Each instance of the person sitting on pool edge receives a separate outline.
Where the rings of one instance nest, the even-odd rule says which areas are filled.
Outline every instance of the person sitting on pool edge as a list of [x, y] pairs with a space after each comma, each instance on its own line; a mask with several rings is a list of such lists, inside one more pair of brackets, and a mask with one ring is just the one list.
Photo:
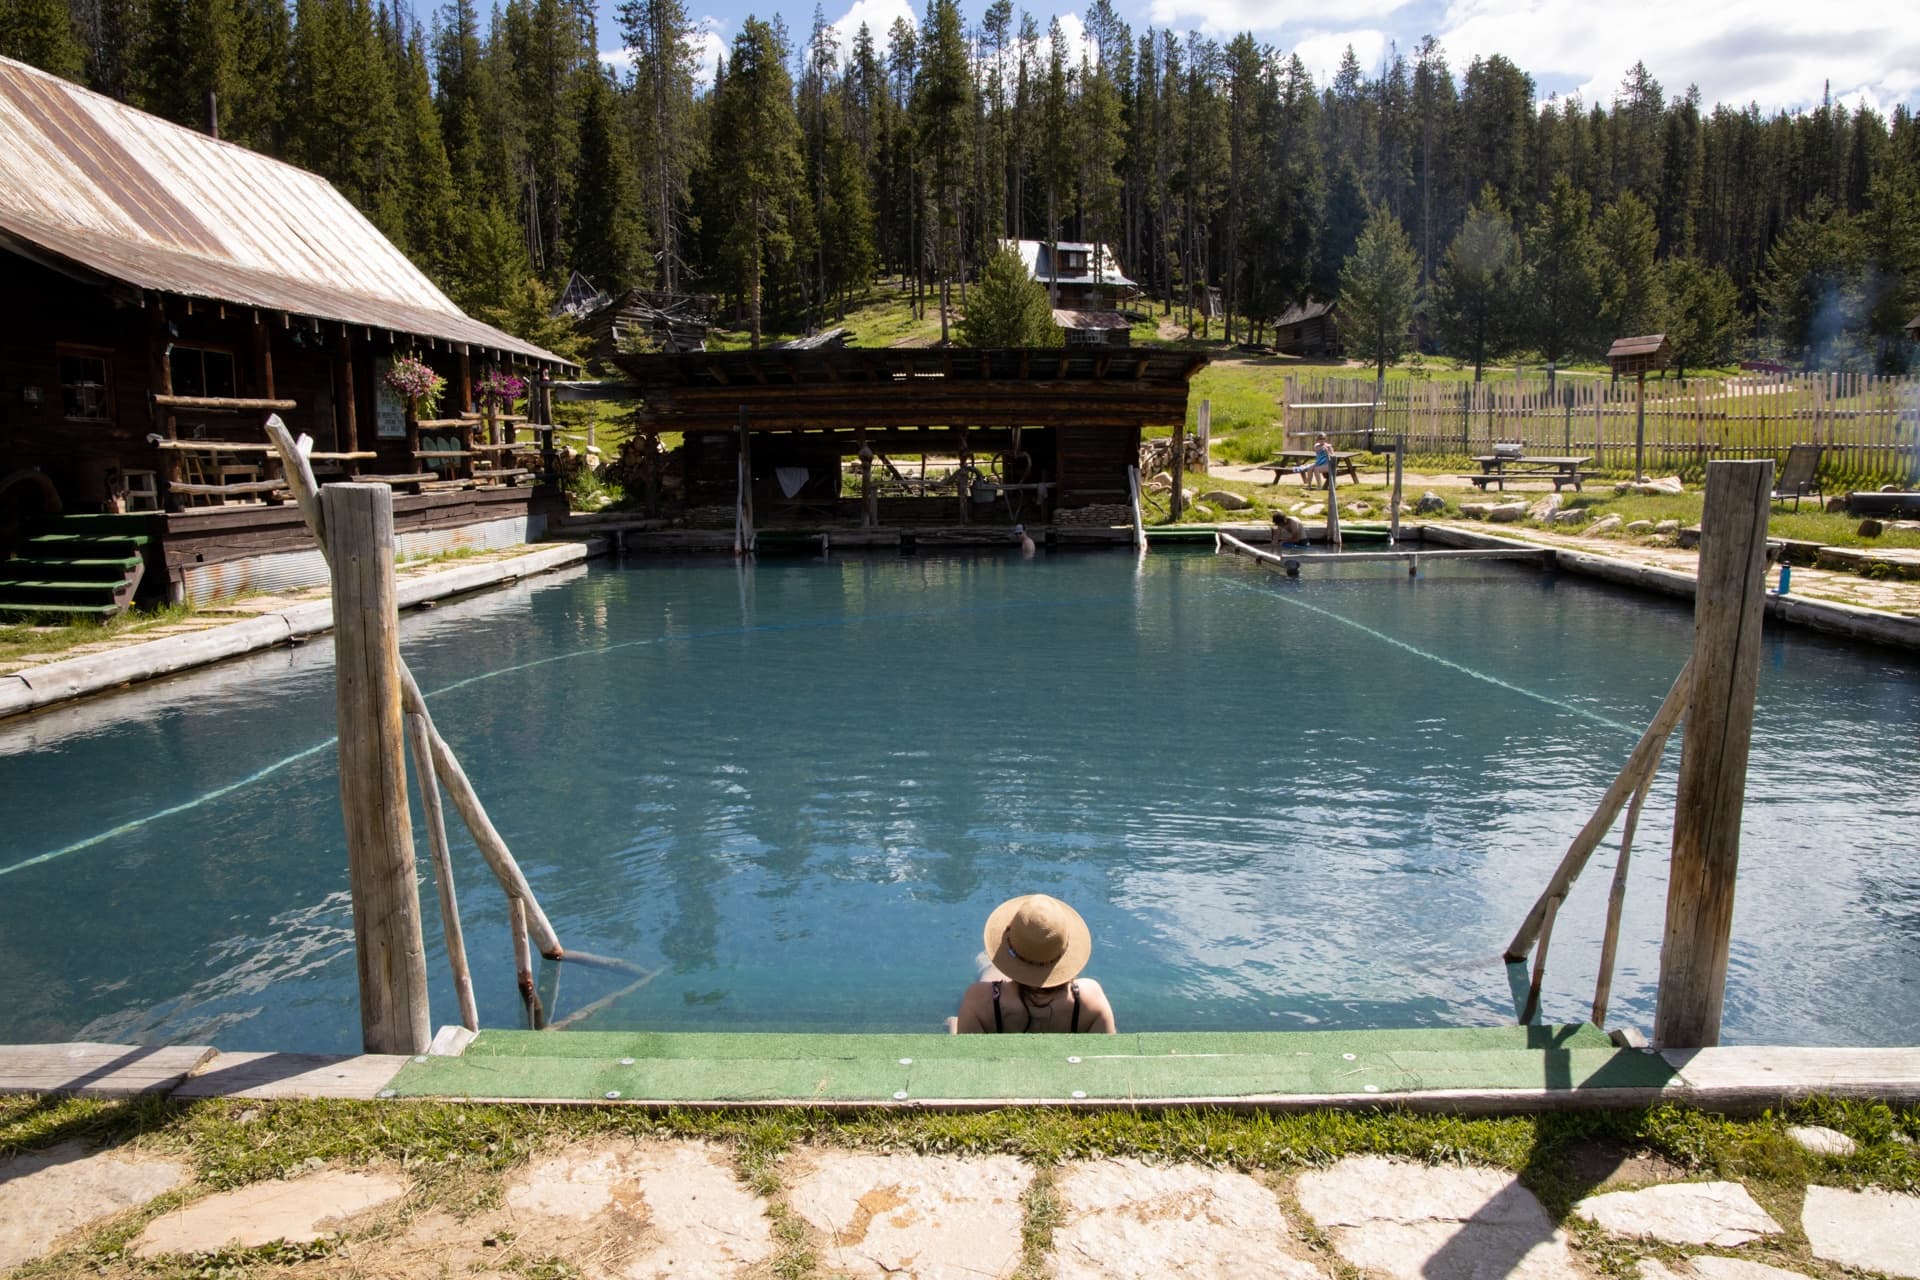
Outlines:
[[959, 1033], [1023, 1032], [1116, 1033], [1115, 1014], [1098, 982], [1078, 977], [1091, 954], [1091, 933], [1081, 916], [1065, 903], [1042, 893], [1012, 898], [991, 912], [982, 934], [988, 965], [964, 993], [957, 1017], [948, 1021], [949, 1030]]

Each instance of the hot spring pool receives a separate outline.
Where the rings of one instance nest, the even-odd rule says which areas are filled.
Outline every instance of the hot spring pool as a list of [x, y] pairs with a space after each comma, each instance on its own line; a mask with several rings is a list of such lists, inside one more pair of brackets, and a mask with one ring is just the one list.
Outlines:
[[[1451, 562], [1409, 581], [1400, 566], [1291, 580], [1236, 558], [1159, 550], [1142, 561], [1112, 552], [765, 560], [744, 569], [716, 559], [608, 563], [407, 617], [402, 642], [437, 717], [568, 946], [632, 960], [658, 977], [583, 1025], [594, 1029], [936, 1030], [970, 976], [985, 914], [1006, 895], [1039, 889], [1070, 900], [1093, 926], [1093, 964], [1127, 1029], [1282, 1029], [1510, 1022], [1511, 1000], [1499, 952], [1670, 685], [1690, 646], [1691, 607], [1521, 567]], [[357, 998], [334, 753], [330, 645], [268, 654], [0, 727], [0, 948], [9, 976], [0, 1041], [210, 1042], [227, 1049], [358, 1051]], [[1920, 1013], [1920, 663], [1779, 628], [1765, 636], [1724, 1032], [1730, 1042], [1888, 1044], [1909, 1041]], [[1652, 1024], [1677, 742], [1642, 821], [1612, 1005], [1616, 1024]], [[484, 1024], [520, 1024], [502, 898], [450, 813], [459, 890]], [[1574, 1021], [1590, 1002], [1613, 846], [1606, 846], [1560, 914], [1548, 972], [1546, 1016]], [[435, 1022], [457, 1021], [430, 884], [422, 883]], [[624, 984], [620, 975], [564, 966], [556, 1002], [562, 1016]]]

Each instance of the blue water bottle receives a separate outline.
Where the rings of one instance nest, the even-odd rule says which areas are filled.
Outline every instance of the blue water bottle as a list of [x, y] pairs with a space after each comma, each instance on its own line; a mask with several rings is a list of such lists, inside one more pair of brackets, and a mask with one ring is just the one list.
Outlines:
[[1791, 564], [1783, 561], [1780, 567], [1780, 573], [1777, 594], [1783, 596], [1789, 594], [1791, 578]]

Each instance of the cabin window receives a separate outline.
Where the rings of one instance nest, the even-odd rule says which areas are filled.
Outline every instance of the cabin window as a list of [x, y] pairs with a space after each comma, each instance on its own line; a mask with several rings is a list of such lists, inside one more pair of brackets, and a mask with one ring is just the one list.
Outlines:
[[1084, 251], [1070, 251], [1062, 250], [1060, 256], [1061, 260], [1060, 269], [1065, 272], [1076, 273], [1084, 273], [1088, 266], [1088, 254]]
[[86, 421], [110, 421], [112, 416], [110, 398], [110, 364], [106, 355], [79, 349], [61, 347], [58, 354], [63, 411], [65, 418]]
[[169, 356], [173, 395], [212, 398], [235, 398], [237, 385], [234, 357], [229, 351], [174, 345]]

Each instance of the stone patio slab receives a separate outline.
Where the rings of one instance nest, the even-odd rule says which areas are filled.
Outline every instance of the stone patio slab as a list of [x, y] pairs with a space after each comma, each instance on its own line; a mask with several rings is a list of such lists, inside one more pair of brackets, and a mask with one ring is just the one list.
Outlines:
[[1015, 1158], [1002, 1156], [964, 1158], [818, 1151], [807, 1159], [804, 1170], [790, 1180], [789, 1203], [823, 1237], [819, 1267], [824, 1274], [916, 1280], [971, 1280], [1010, 1276], [1021, 1260], [1022, 1196], [1032, 1179], [1031, 1171]]
[[352, 1216], [398, 1199], [407, 1191], [407, 1182], [391, 1174], [325, 1170], [290, 1181], [264, 1182], [204, 1198], [153, 1220], [131, 1248], [135, 1256], [146, 1258], [173, 1253], [203, 1253], [231, 1247], [254, 1247], [281, 1240], [296, 1244], [318, 1240]]
[[1874, 1189], [1856, 1191], [1818, 1186], [1808, 1187], [1801, 1223], [1816, 1258], [1904, 1277], [1920, 1277], [1920, 1198]]
[[1055, 1280], [1156, 1280], [1162, 1278], [1237, 1280], [1251, 1275], [1277, 1280], [1326, 1280], [1328, 1269], [1305, 1259], [1306, 1248], [1292, 1234], [1273, 1192], [1243, 1173], [1190, 1166], [1153, 1166], [1129, 1158], [1068, 1166], [1055, 1181], [1066, 1221], [1055, 1231], [1051, 1261]]
[[632, 1143], [562, 1152], [534, 1163], [510, 1182], [504, 1199], [517, 1216], [542, 1216], [584, 1222], [611, 1211], [631, 1218], [646, 1228], [635, 1251], [620, 1263], [616, 1273], [628, 1280], [741, 1275], [771, 1256], [775, 1247], [765, 1205], [736, 1179], [725, 1153], [705, 1143], [681, 1141]]
[[1499, 1170], [1422, 1166], [1375, 1156], [1346, 1157], [1331, 1168], [1303, 1173], [1295, 1184], [1298, 1202], [1348, 1263], [1395, 1280], [1558, 1280], [1587, 1274], [1570, 1252], [1568, 1234], [1554, 1225], [1537, 1199], [1510, 1175]]
[[190, 1178], [185, 1166], [169, 1160], [137, 1158], [115, 1148], [93, 1152], [80, 1143], [64, 1143], [45, 1150], [0, 1161], [0, 1271], [6, 1271], [45, 1254], [62, 1237], [146, 1202], [185, 1183]]
[[1638, 1265], [1640, 1280], [1807, 1280], [1805, 1273], [1745, 1260], [1703, 1255], [1672, 1267], [1655, 1259], [1643, 1259]]
[[1669, 1243], [1734, 1247], [1766, 1235], [1778, 1234], [1781, 1228], [1738, 1182], [1669, 1183], [1635, 1191], [1613, 1192], [1587, 1198], [1575, 1205], [1575, 1212], [1613, 1235], [1654, 1239]]

